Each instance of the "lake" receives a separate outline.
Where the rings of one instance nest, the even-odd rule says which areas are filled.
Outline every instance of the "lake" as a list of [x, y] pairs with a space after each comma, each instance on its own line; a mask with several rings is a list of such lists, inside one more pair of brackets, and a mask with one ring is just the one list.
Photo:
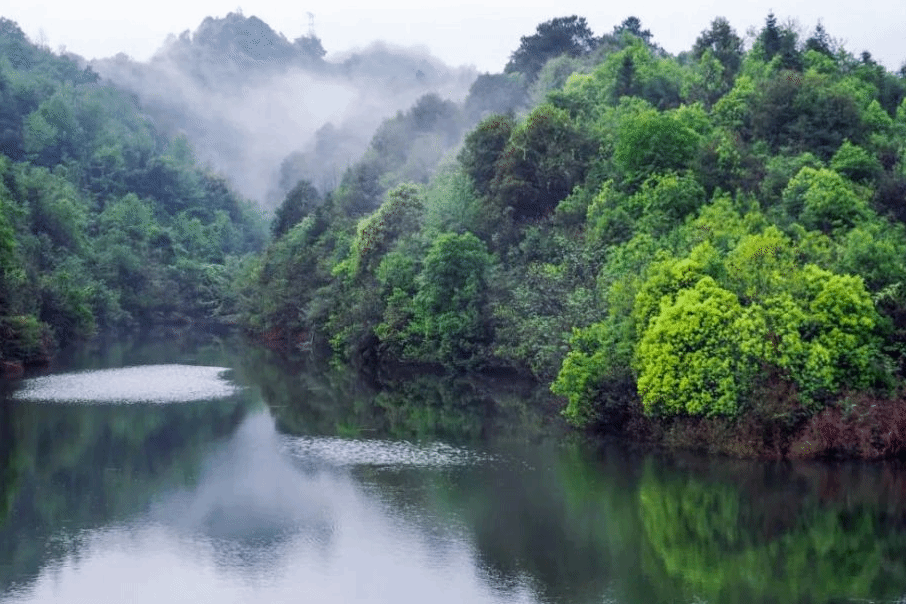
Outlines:
[[900, 463], [769, 463], [635, 452], [622, 445], [596, 443], [566, 432], [551, 414], [551, 398], [545, 389], [503, 378], [475, 380], [423, 375], [376, 388], [354, 373], [311, 362], [297, 365], [237, 340], [174, 333], [166, 338], [101, 343], [66, 352], [52, 369], [6, 386], [0, 396], [0, 602], [5, 603], [393, 603], [755, 603], [906, 602], [906, 470]]

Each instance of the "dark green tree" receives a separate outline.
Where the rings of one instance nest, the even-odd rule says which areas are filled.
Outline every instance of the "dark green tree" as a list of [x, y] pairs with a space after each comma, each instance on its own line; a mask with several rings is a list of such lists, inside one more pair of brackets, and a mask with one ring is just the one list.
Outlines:
[[742, 41], [725, 17], [718, 17], [713, 20], [709, 29], [701, 32], [693, 48], [693, 56], [699, 61], [706, 51], [710, 52], [724, 68], [723, 79], [727, 91], [731, 85], [742, 63], [743, 49]]
[[830, 57], [834, 57], [834, 46], [836, 46], [834, 42], [827, 33], [820, 21], [819, 21], [812, 36], [807, 39], [805, 43], [805, 50], [813, 50]]
[[772, 11], [766, 18], [765, 26], [758, 37], [758, 41], [761, 45], [766, 61], [770, 61], [779, 54], [781, 58], [781, 67], [789, 69], [801, 70], [802, 66], [801, 54], [797, 49], [798, 38], [796, 33], [787, 27], [779, 27]]
[[759, 41], [762, 43], [765, 59], [769, 61], [781, 51], [781, 33], [774, 13], [770, 12], [766, 18], [765, 25], [759, 37]]
[[830, 85], [816, 86], [803, 85], [791, 80], [789, 73], [777, 75], [763, 84], [754, 96], [751, 111], [752, 130], [755, 137], [762, 139], [774, 150], [784, 147], [790, 147], [797, 152], [810, 151], [826, 161], [834, 154], [846, 138], [857, 144], [862, 144], [865, 128], [856, 96], [847, 87]]
[[277, 211], [272, 226], [272, 233], [275, 238], [279, 238], [310, 213], [321, 203], [320, 195], [313, 185], [308, 180], [300, 180], [287, 195]]
[[650, 30], [642, 30], [641, 20], [634, 16], [630, 16], [623, 21], [620, 25], [614, 27], [613, 35], [618, 38], [624, 33], [632, 35], [637, 37], [644, 41], [646, 44], [650, 44], [652, 35]]
[[455, 103], [441, 99], [436, 93], [430, 93], [419, 98], [409, 112], [415, 129], [419, 131], [439, 131], [451, 136], [457, 133], [456, 123], [458, 116], [458, 109]]
[[521, 219], [538, 217], [548, 214], [584, 179], [589, 160], [597, 149], [593, 139], [574, 125], [564, 110], [546, 104], [540, 106], [528, 116], [525, 122], [515, 129], [503, 153], [495, 164], [495, 175], [490, 189], [500, 206], [513, 208], [515, 219]]
[[636, 93], [635, 80], [636, 69], [632, 54], [625, 51], [617, 76], [614, 88], [614, 102], [618, 102], [620, 97], [627, 96], [632, 96]]
[[465, 111], [474, 119], [484, 118], [486, 113], [495, 114], [507, 114], [513, 112], [526, 101], [526, 88], [523, 76], [518, 73], [511, 73], [491, 74], [487, 73], [478, 76], [471, 86], [465, 102]]
[[490, 191], [490, 186], [495, 174], [495, 164], [505, 149], [515, 126], [513, 118], [501, 115], [492, 115], [481, 122], [466, 137], [463, 148], [459, 155], [459, 160], [465, 171], [472, 180], [477, 192], [482, 195], [487, 195]]
[[593, 50], [596, 44], [594, 35], [588, 27], [585, 17], [572, 16], [556, 18], [538, 25], [535, 34], [521, 37], [520, 46], [512, 55], [504, 70], [507, 73], [519, 72], [524, 74], [529, 81], [533, 81], [547, 61], [562, 54], [573, 56], [580, 56]]

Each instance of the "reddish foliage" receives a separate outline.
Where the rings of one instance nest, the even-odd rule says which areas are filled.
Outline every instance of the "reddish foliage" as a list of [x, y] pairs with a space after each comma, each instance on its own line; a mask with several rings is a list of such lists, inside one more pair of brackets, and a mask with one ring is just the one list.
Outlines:
[[789, 456], [799, 458], [846, 458], [877, 459], [906, 456], [906, 399], [888, 400], [874, 399], [865, 394], [851, 397], [853, 404], [845, 409], [838, 405], [829, 407], [812, 417], [791, 443]]
[[0, 364], [0, 377], [13, 378], [22, 377], [24, 370], [22, 362], [16, 361], [2, 361]]
[[[801, 405], [795, 384], [775, 368], [765, 366], [765, 380], [755, 389], [745, 405], [746, 412], [735, 418], [676, 417], [661, 419], [644, 416], [637, 397], [629, 404], [612, 405], [610, 417], [618, 419], [605, 426], [599, 425], [598, 430], [617, 434], [621, 437], [636, 443], [659, 444], [672, 449], [692, 450], [741, 458], [782, 459], [850, 458], [870, 460], [906, 457], [906, 398], [903, 394], [893, 399], [874, 398], [869, 394], [844, 393], [840, 400], [828, 402], [822, 411], [812, 414]], [[838, 489], [839, 485], [825, 484], [820, 491], [830, 496]]]

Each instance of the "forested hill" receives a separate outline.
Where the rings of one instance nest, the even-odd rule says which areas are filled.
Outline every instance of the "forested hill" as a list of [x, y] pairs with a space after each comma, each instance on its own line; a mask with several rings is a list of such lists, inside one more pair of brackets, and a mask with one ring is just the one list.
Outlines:
[[98, 75], [75, 60], [32, 45], [14, 22], [0, 18], [0, 361], [40, 362], [48, 357], [54, 345], [85, 338], [101, 329], [125, 329], [153, 322], [216, 317], [231, 321], [228, 288], [242, 256], [263, 246], [266, 233], [261, 217], [251, 205], [233, 193], [223, 178], [197, 166], [186, 138], [165, 139], [144, 114], [132, 95], [100, 82]]
[[197, 151], [200, 160], [223, 172], [241, 193], [272, 210], [300, 178], [310, 179], [322, 192], [336, 187], [342, 172], [364, 152], [373, 133], [383, 120], [409, 107], [420, 97], [431, 92], [448, 101], [461, 101], [477, 74], [472, 68], [451, 67], [426, 52], [377, 43], [343, 54], [337, 49], [325, 49], [313, 33], [289, 41], [259, 18], [235, 12], [221, 18], [208, 17], [193, 31], [170, 37], [148, 62], [138, 62], [124, 55], [90, 62], [93, 69], [105, 78], [137, 95], [144, 109], [166, 135], [184, 133]]
[[533, 107], [525, 116], [491, 115], [470, 132], [458, 156], [424, 186], [399, 182], [414, 132], [436, 128], [443, 111], [418, 106], [381, 126], [364, 158], [326, 198], [304, 180], [285, 198], [273, 227], [276, 239], [239, 285], [248, 329], [284, 343], [324, 342], [337, 357], [371, 368], [400, 363], [435, 364], [455, 371], [507, 367], [530, 372], [564, 398], [566, 416], [578, 426], [747, 455], [847, 454], [874, 457], [906, 452], [906, 406], [898, 396], [906, 357], [906, 204], [906, 69], [890, 74], [865, 51], [855, 57], [819, 26], [804, 39], [769, 15], [759, 33], [746, 44], [724, 19], [715, 19], [689, 50], [674, 57], [663, 51], [635, 17], [599, 37], [577, 17], [554, 19], [524, 38], [503, 73], [478, 79], [469, 98], [493, 98], [482, 86], [519, 88]]

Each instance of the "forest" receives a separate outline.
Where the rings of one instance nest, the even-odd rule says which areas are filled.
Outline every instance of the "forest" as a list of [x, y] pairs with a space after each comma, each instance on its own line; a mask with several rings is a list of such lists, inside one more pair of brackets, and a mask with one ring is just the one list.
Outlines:
[[33, 46], [12, 22], [0, 21], [0, 313], [3, 360], [38, 361], [56, 345], [148, 322], [206, 320], [240, 325], [248, 335], [293, 355], [311, 349], [377, 378], [401, 368], [457, 374], [487, 372], [528, 375], [550, 389], [571, 425], [594, 434], [745, 457], [888, 457], [906, 454], [906, 400], [902, 394], [906, 356], [906, 66], [891, 74], [866, 51], [856, 57], [817, 23], [808, 36], [770, 14], [746, 42], [723, 17], [714, 18], [689, 50], [674, 56], [661, 49], [635, 16], [597, 36], [578, 15], [551, 19], [523, 38], [502, 73], [479, 75], [461, 104], [429, 93], [378, 126], [366, 151], [330, 190], [309, 179], [295, 181], [275, 211], [268, 238], [262, 218], [220, 177], [198, 164], [188, 138], [161, 134], [134, 95], [101, 80], [91, 68]]
[[191, 145], [185, 137], [165, 138], [143, 112], [133, 95], [101, 81], [98, 74], [69, 57], [56, 55], [31, 43], [15, 23], [0, 18], [0, 357], [6, 369], [15, 372], [18, 364], [46, 364], [56, 348], [87, 339], [97, 333], [123, 331], [151, 324], [201, 322], [236, 322], [239, 308], [230, 299], [231, 285], [242, 264], [266, 244], [267, 226], [258, 209], [235, 194], [224, 177], [197, 166]]

